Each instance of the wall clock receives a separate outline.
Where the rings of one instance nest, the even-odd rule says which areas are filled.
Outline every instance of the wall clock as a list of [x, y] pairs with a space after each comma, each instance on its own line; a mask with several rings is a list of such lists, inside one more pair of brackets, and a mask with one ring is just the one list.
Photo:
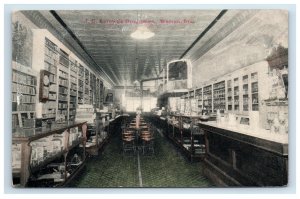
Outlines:
[[43, 80], [44, 85], [47, 86], [49, 85], [49, 76], [48, 75], [44, 75]]
[[39, 93], [39, 101], [42, 102], [46, 102], [48, 100], [49, 96], [49, 86], [50, 82], [49, 78], [50, 74], [49, 72], [45, 70], [41, 70], [40, 75], [40, 82], [39, 86], [40, 84]]

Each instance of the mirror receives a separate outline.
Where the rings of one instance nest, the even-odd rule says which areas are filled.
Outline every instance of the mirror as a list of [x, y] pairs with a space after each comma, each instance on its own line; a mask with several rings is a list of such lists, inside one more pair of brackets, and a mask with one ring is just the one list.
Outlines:
[[176, 62], [170, 63], [168, 69], [168, 79], [169, 81], [176, 80], [183, 80], [187, 79], [187, 72], [188, 68], [187, 67], [187, 63], [184, 61], [178, 61]]

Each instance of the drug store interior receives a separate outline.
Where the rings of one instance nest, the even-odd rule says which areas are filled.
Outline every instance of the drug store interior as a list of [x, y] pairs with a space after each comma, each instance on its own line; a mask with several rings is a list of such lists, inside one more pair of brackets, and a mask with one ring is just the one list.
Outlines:
[[288, 12], [283, 10], [20, 10], [12, 13], [12, 54], [11, 87], [12, 119], [12, 187], [88, 187], [93, 188], [116, 187], [180, 187], [283, 186], [288, 184], [288, 20]]

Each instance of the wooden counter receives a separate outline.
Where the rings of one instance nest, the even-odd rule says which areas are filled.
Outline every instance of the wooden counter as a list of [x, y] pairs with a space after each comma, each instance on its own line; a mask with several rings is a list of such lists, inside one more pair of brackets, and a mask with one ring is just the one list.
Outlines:
[[[117, 130], [118, 126], [119, 128], [121, 124], [121, 120], [126, 116], [119, 115], [112, 119], [111, 119], [107, 121], [103, 124], [102, 123], [100, 124], [104, 126], [100, 127], [104, 129], [101, 130], [105, 130], [107, 132], [107, 136], [99, 143], [98, 142], [94, 143], [94, 145], [87, 147], [89, 146], [86, 146], [86, 150], [89, 155], [95, 156], [99, 154], [99, 151], [103, 150], [106, 144], [108, 143], [112, 133]], [[97, 132], [96, 135], [98, 137], [97, 140], [99, 139]]]
[[[230, 185], [233, 186], [280, 186], [287, 185], [288, 167], [288, 148], [287, 135], [277, 135], [269, 136], [265, 134], [269, 132], [260, 132], [259, 130], [247, 129], [243, 129], [239, 132], [238, 128], [231, 128], [227, 126], [221, 126], [216, 124], [216, 122], [203, 122], [199, 124], [200, 128], [204, 131], [207, 153], [205, 160], [206, 165], [204, 173], [219, 185], [224, 186]], [[287, 139], [279, 139], [275, 136], [281, 136]], [[271, 136], [273, 138], [266, 139]]]

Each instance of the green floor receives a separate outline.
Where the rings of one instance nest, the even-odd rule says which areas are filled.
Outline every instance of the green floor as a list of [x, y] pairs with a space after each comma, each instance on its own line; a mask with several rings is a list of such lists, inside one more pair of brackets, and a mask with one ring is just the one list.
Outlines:
[[[111, 187], [210, 187], [214, 185], [202, 175], [202, 166], [201, 162], [195, 163], [190, 163], [181, 153], [177, 151], [171, 143], [159, 133], [155, 132], [155, 151], [154, 155], [144, 155], [140, 152], [137, 154], [123, 154], [121, 150], [121, 142], [119, 136], [113, 136], [103, 152], [98, 156], [93, 157], [88, 160], [86, 164], [86, 168], [68, 187], [88, 187], [92, 188]], [[140, 162], [140, 174], [139, 176], [138, 159], [138, 155]]]

